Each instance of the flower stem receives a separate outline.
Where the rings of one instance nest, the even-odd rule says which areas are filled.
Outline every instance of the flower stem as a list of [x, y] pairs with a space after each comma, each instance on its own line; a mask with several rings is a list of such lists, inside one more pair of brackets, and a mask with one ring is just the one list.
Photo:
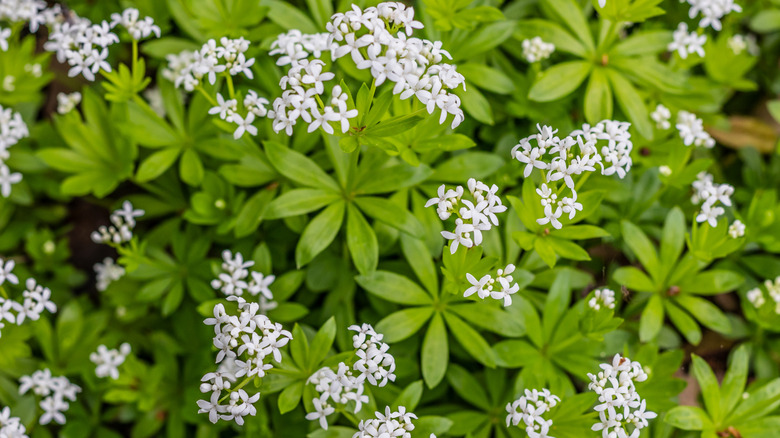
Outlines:
[[0, 287], [0, 294], [5, 300], [9, 300], [10, 299], [5, 289], [1, 286]]
[[232, 392], [236, 391], [242, 388], [252, 380], [253, 380], [253, 377], [247, 376], [239, 385], [233, 388], [227, 390], [228, 393], [218, 401], [220, 404], [228, 398]]
[[216, 106], [218, 105], [216, 101], [213, 96], [209, 95], [202, 86], [203, 85], [199, 85], [196, 89], [200, 92], [201, 92], [204, 97], [213, 105]]
[[136, 69], [137, 71], [138, 57], [138, 41], [134, 39], [133, 38], [132, 45], [132, 76], [135, 77]]
[[232, 76], [227, 72], [225, 72], [228, 89], [229, 93], [230, 99], [235, 99], [235, 94], [234, 85], [232, 80]]

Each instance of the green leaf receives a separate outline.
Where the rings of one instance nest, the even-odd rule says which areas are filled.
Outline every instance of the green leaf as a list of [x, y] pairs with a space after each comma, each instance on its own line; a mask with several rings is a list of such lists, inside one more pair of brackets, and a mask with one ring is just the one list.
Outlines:
[[421, 365], [423, 378], [429, 388], [433, 388], [437, 386], [445, 376], [449, 359], [449, 354], [447, 332], [441, 314], [436, 311], [429, 326], [423, 341], [421, 353]]
[[751, 391], [748, 398], [738, 405], [736, 409], [726, 420], [733, 423], [737, 423], [744, 422], [764, 416], [777, 409], [780, 404], [780, 378], [776, 378], [762, 386], [756, 390]]
[[468, 36], [466, 40], [455, 46], [450, 48], [450, 52], [454, 61], [458, 61], [468, 59], [473, 59], [474, 56], [488, 51], [496, 47], [511, 37], [516, 25], [516, 21], [499, 21], [482, 27], [474, 31], [467, 33]]
[[585, 46], [568, 32], [558, 25], [547, 20], [539, 19], [530, 19], [519, 22], [513, 38], [520, 40], [529, 39], [538, 36], [545, 42], [549, 42], [555, 45], [555, 50], [572, 54], [582, 58], [586, 58], [587, 52]]
[[544, 240], [546, 240], [554, 250], [556, 254], [564, 258], [573, 260], [586, 261], [591, 259], [587, 251], [575, 243], [568, 240], [561, 239], [550, 236]]
[[641, 31], [634, 33], [628, 38], [621, 41], [612, 48], [610, 52], [610, 56], [624, 56], [628, 57], [633, 56], [652, 55], [666, 51], [668, 44], [672, 42], [672, 32], [667, 30], [652, 30], [650, 31]]
[[573, 0], [544, 0], [545, 7], [547, 6], [546, 10], [556, 16], [570, 29], [572, 34], [578, 38], [590, 52], [595, 49], [593, 38], [584, 15], [581, 7]]
[[700, 430], [711, 427], [712, 423], [705, 411], [698, 407], [688, 406], [678, 406], [671, 409], [664, 418], [664, 422], [679, 429], [686, 430]]
[[437, 269], [426, 245], [424, 241], [405, 234], [401, 235], [401, 246], [402, 252], [418, 279], [431, 295], [436, 295], [439, 289]]
[[640, 320], [639, 335], [641, 342], [648, 342], [655, 338], [660, 331], [663, 324], [664, 315], [663, 302], [662, 298], [658, 295], [653, 295], [649, 300], [647, 305], [643, 311]]
[[444, 312], [444, 316], [448, 327], [455, 338], [464, 349], [477, 361], [490, 368], [494, 368], [496, 365], [495, 354], [485, 339], [469, 325], [464, 322], [452, 312]]
[[648, 113], [646, 105], [634, 86], [618, 71], [611, 69], [606, 69], [611, 85], [621, 110], [625, 113], [629, 120], [641, 135], [645, 138], [652, 138], [653, 130]]
[[320, 31], [318, 28], [305, 13], [285, 1], [275, 0], [264, 0], [263, 4], [269, 6], [268, 18], [275, 23], [279, 25], [284, 29], [297, 29], [306, 34], [314, 34]]
[[509, 337], [519, 337], [525, 335], [525, 329], [523, 321], [503, 310], [495, 307], [487, 303], [471, 303], [467, 304], [452, 304], [448, 308], [470, 323], [482, 329], [487, 330]]
[[540, 258], [551, 268], [555, 266], [557, 259], [554, 249], [548, 239], [537, 238], [534, 242], [534, 249]]
[[354, 205], [349, 204], [347, 210], [347, 220], [346, 239], [350, 254], [354, 264], [360, 274], [364, 275], [368, 274], [376, 269], [378, 262], [379, 254], [377, 238], [373, 230], [359, 210]]
[[464, 90], [462, 89], [457, 89], [456, 93], [461, 99], [462, 105], [466, 112], [479, 122], [489, 125], [494, 125], [493, 111], [487, 98], [475, 87], [469, 87]]
[[413, 128], [424, 119], [422, 116], [415, 114], [407, 114], [384, 120], [377, 124], [366, 129], [362, 134], [381, 138], [384, 137], [391, 137], [405, 132]]
[[412, 187], [427, 179], [432, 174], [432, 170], [428, 166], [422, 165], [415, 167], [405, 164], [400, 164], [392, 166], [386, 167], [378, 169], [374, 169], [362, 175], [356, 186], [356, 194], [373, 194], [394, 192], [408, 187]]
[[653, 244], [643, 231], [639, 227], [625, 220], [621, 222], [622, 235], [624, 240], [634, 255], [642, 264], [656, 284], [661, 283], [660, 272], [660, 264], [656, 250]]
[[721, 395], [718, 381], [709, 365], [699, 356], [692, 354], [692, 372], [698, 382], [702, 392], [702, 396], [706, 409], [714, 423], [718, 424], [722, 418], [721, 401]]
[[354, 202], [364, 213], [401, 231], [417, 237], [423, 237], [425, 233], [424, 229], [417, 218], [410, 212], [406, 209], [387, 199], [376, 197], [356, 197]]
[[204, 166], [197, 152], [189, 148], [184, 150], [181, 158], [179, 171], [182, 181], [192, 186], [199, 186], [203, 180], [204, 174]]
[[665, 280], [672, 267], [674, 267], [681, 254], [685, 240], [686, 225], [685, 224], [685, 217], [682, 211], [679, 207], [674, 207], [667, 215], [662, 232], [660, 254], [662, 261], [659, 268], [659, 280]]
[[712, 270], [684, 278], [679, 285], [682, 292], [687, 293], [703, 295], [712, 295], [732, 291], [741, 285], [744, 281], [743, 277], [736, 273], [731, 271], [721, 270]]
[[457, 65], [457, 70], [466, 78], [466, 82], [470, 85], [473, 84], [480, 88], [499, 94], [511, 94], [515, 89], [515, 85], [512, 79], [499, 70], [480, 63], [471, 62]]
[[676, 297], [676, 302], [690, 313], [705, 326], [720, 333], [727, 334], [731, 333], [731, 323], [729, 319], [717, 306], [702, 298], [683, 294]]
[[161, 308], [161, 312], [163, 316], [167, 316], [173, 313], [180, 305], [184, 295], [184, 291], [182, 282], [180, 280], [173, 283], [164, 300]]
[[408, 385], [396, 398], [392, 405], [391, 409], [395, 411], [400, 405], [406, 408], [408, 412], [413, 411], [418, 405], [423, 393], [423, 380], [418, 380]]
[[727, 413], [732, 411], [737, 404], [741, 399], [744, 390], [748, 375], [749, 353], [747, 344], [742, 344], [731, 353], [730, 364], [728, 369], [723, 379], [721, 388], [723, 412]]
[[780, 9], [766, 9], [759, 11], [753, 16], [750, 22], [750, 28], [754, 31], [760, 33], [771, 33], [780, 30]]
[[308, 355], [307, 365], [309, 369], [317, 369], [320, 364], [325, 358], [330, 350], [336, 335], [336, 322], [335, 317], [331, 316], [322, 326], [314, 336]]
[[271, 202], [268, 207], [266, 214], [266, 219], [276, 219], [305, 214], [315, 211], [340, 199], [339, 195], [331, 191], [314, 188], [315, 189], [296, 189], [285, 192]]
[[584, 110], [587, 121], [591, 124], [595, 124], [606, 119], [612, 119], [613, 107], [613, 98], [611, 88], [603, 67], [595, 67], [591, 75], [585, 94], [585, 99]]
[[541, 102], [548, 102], [561, 98], [570, 94], [579, 87], [592, 70], [593, 64], [585, 61], [570, 61], [558, 64], [548, 69], [539, 75], [529, 92], [528, 98], [534, 101]]
[[454, 156], [436, 167], [434, 174], [430, 178], [431, 180], [461, 184], [471, 178], [484, 178], [494, 173], [505, 164], [504, 159], [492, 153], [482, 152], [466, 152]]
[[278, 407], [281, 414], [284, 414], [291, 411], [297, 407], [300, 402], [303, 391], [305, 385], [305, 381], [299, 381], [285, 388], [280, 394], [278, 400]]
[[305, 333], [299, 324], [296, 323], [293, 328], [292, 333], [292, 339], [289, 344], [291, 357], [293, 361], [300, 369], [304, 369], [308, 361], [309, 351], [309, 344]]
[[672, 322], [683, 335], [690, 344], [697, 345], [701, 342], [702, 336], [701, 330], [697, 322], [685, 311], [680, 308], [675, 302], [665, 301], [667, 314]]
[[384, 318], [377, 324], [376, 329], [384, 335], [384, 340], [389, 343], [395, 343], [406, 339], [418, 332], [423, 325], [429, 320], [433, 313], [433, 307], [425, 306], [427, 307], [418, 307], [405, 309], [392, 313]]
[[552, 338], [553, 333], [558, 326], [561, 319], [568, 308], [571, 298], [571, 289], [567, 272], [561, 270], [556, 276], [548, 292], [544, 307], [543, 316], [543, 331], [545, 339], [548, 343]]
[[367, 275], [362, 275], [355, 277], [356, 282], [364, 289], [373, 294], [388, 301], [401, 304], [414, 305], [425, 305], [433, 303], [431, 297], [420, 287], [405, 276], [386, 271], [375, 271]]
[[484, 388], [484, 385], [477, 381], [470, 372], [458, 365], [454, 364], [448, 367], [447, 376], [447, 380], [458, 395], [469, 403], [486, 411], [492, 410], [492, 405]]
[[298, 268], [309, 263], [309, 262], [332, 243], [341, 227], [344, 218], [345, 206], [345, 202], [337, 202], [329, 206], [315, 217], [305, 228], [297, 245], [295, 254], [296, 264]]
[[341, 189], [335, 180], [324, 172], [315, 162], [301, 153], [288, 148], [281, 144], [270, 141], [264, 143], [269, 160], [276, 170], [284, 176], [304, 186], [328, 190], [338, 193], [340, 193]]
[[177, 146], [173, 148], [168, 148], [155, 152], [144, 160], [139, 167], [135, 178], [140, 182], [148, 182], [158, 177], [164, 172], [170, 168], [178, 157], [181, 151]]
[[256, 231], [263, 219], [269, 204], [275, 194], [275, 190], [264, 189], [259, 191], [252, 196], [244, 205], [237, 216], [234, 230], [236, 237], [244, 237]]
[[128, 120], [125, 125], [120, 125], [123, 131], [130, 137], [145, 146], [158, 147], [174, 145], [178, 148], [182, 141], [182, 139], [176, 131], [164, 120], [158, 115], [145, 103], [139, 104], [134, 101], [127, 102]]

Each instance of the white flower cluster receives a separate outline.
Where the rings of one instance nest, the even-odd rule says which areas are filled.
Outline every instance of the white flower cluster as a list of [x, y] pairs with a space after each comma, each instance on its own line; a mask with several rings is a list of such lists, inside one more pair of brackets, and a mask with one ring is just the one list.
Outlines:
[[11, 417], [10, 407], [4, 407], [0, 412], [0, 437], [5, 438], [29, 438], [26, 433], [26, 429], [18, 417]]
[[[600, 404], [594, 408], [599, 414], [600, 421], [592, 426], [593, 431], [602, 431], [602, 438], [639, 438], [640, 430], [648, 426], [648, 420], [657, 417], [655, 413], [646, 410], [646, 401], [640, 397], [635, 388], [635, 382], [642, 382], [647, 379], [647, 375], [639, 363], [616, 354], [611, 363], [604, 363], [600, 365], [602, 370], [596, 375], [588, 373], [591, 382], [587, 387], [598, 394]], [[632, 432], [626, 429], [633, 425]]]
[[[574, 218], [577, 212], [582, 210], [582, 204], [578, 203], [573, 176], [595, 171], [595, 165], [600, 166], [602, 175], [616, 174], [622, 179], [630, 169], [632, 164], [631, 153], [633, 146], [628, 130], [631, 123], [605, 120], [593, 126], [585, 124], [581, 130], [576, 130], [562, 139], [554, 135], [559, 132], [548, 126], [537, 126], [538, 133], [522, 139], [511, 151], [511, 155], [520, 162], [525, 164], [524, 177], [529, 177], [535, 167], [546, 172], [546, 182], [535, 191], [540, 195], [545, 217], [536, 220], [539, 225], [550, 223], [556, 229], [563, 228], [559, 218], [567, 212], [570, 220]], [[572, 195], [558, 200], [559, 190], [555, 185], [562, 180]], [[607, 142], [599, 149], [599, 144], [602, 140]], [[549, 188], [547, 183], [557, 183]], [[574, 146], [578, 147], [575, 153]], [[534, 147], [532, 140], [536, 143]]]
[[549, 58], [555, 50], [555, 44], [543, 41], [541, 37], [537, 36], [531, 39], [526, 39], [522, 41], [523, 57], [530, 63], [534, 63]]
[[[34, 278], [28, 278], [25, 283], [26, 288], [22, 295], [24, 299], [21, 303], [14, 300], [4, 298], [0, 295], [0, 330], [5, 327], [4, 320], [12, 324], [21, 325], [28, 319], [34, 321], [38, 320], [43, 312], [47, 310], [51, 313], [57, 312], [57, 307], [55, 303], [51, 301], [51, 290], [38, 284]], [[5, 261], [0, 258], [0, 290], [5, 282], [16, 285], [19, 283], [18, 277], [12, 272], [16, 263], [12, 260]]]
[[119, 372], [118, 367], [122, 365], [125, 361], [127, 356], [131, 353], [131, 346], [127, 343], [122, 343], [119, 349], [108, 349], [105, 344], [98, 346], [97, 352], [91, 353], [89, 358], [96, 366], [95, 374], [98, 378], [110, 377], [115, 380], [119, 378]]
[[[780, 276], [777, 276], [774, 281], [768, 279], [764, 281], [764, 285], [770, 298], [775, 302], [775, 313], [780, 315]], [[763, 306], [767, 302], [760, 287], [757, 287], [747, 292], [747, 299], [757, 309]]]
[[752, 56], [757, 56], [761, 53], [754, 35], [746, 35], [736, 34], [729, 38], [727, 43], [729, 47], [734, 53], [735, 55], [739, 55], [746, 50]]
[[359, 69], [369, 69], [378, 87], [387, 79], [395, 84], [392, 92], [404, 100], [415, 95], [431, 115], [436, 108], [441, 109], [440, 124], [444, 123], [449, 113], [455, 116], [450, 127], [455, 128], [463, 121], [464, 115], [460, 107], [460, 97], [448, 91], [463, 85], [465, 90], [465, 78], [457, 72], [454, 65], [443, 62], [444, 57], [451, 59], [449, 53], [442, 49], [442, 43], [412, 37], [414, 29], [421, 29], [424, 25], [414, 19], [414, 9], [399, 2], [383, 2], [374, 7], [369, 7], [363, 10], [354, 5], [352, 11], [334, 14], [326, 27], [330, 34], [331, 56], [335, 60], [349, 54]]
[[62, 10], [60, 4], [55, 4], [49, 8], [47, 2], [42, 0], [4, 0], [0, 2], [0, 20], [5, 20], [12, 23], [25, 22], [29, 22], [29, 26], [30, 32], [35, 33], [39, 29], [40, 25], [50, 25], [62, 19]]
[[588, 306], [592, 309], [597, 311], [604, 307], [610, 309], [615, 309], [615, 292], [609, 289], [605, 288], [603, 289], [598, 289], [594, 291], [594, 295], [588, 302]]
[[126, 270], [120, 265], [116, 264], [112, 258], [106, 256], [102, 263], [96, 263], [93, 267], [96, 274], [96, 289], [101, 292], [106, 290], [111, 283], [118, 280], [124, 276]]
[[[217, 279], [212, 280], [211, 285], [215, 290], [219, 290], [228, 296], [242, 296], [246, 291], [253, 296], [260, 296], [259, 301], [260, 313], [264, 314], [278, 306], [273, 300], [273, 296], [270, 286], [275, 281], [275, 275], [270, 275], [266, 276], [259, 272], [249, 271], [248, 268], [254, 265], [254, 261], [244, 261], [243, 255], [238, 252], [234, 256], [231, 251], [227, 250], [222, 252], [223, 260], [221, 267], [224, 272], [220, 273]], [[246, 280], [251, 274], [251, 279], [247, 282]]]
[[250, 42], [243, 38], [233, 39], [222, 37], [219, 44], [213, 39], [208, 40], [198, 51], [185, 51], [178, 54], [170, 54], [166, 56], [169, 67], [163, 70], [163, 76], [174, 83], [177, 88], [183, 86], [186, 91], [191, 92], [200, 86], [203, 79], [207, 78], [210, 84], [215, 84], [217, 75], [225, 73], [235, 77], [243, 73], [249, 80], [254, 78], [251, 67], [255, 62], [254, 58], [247, 59], [245, 53], [249, 48]]
[[708, 36], [703, 34], [699, 35], [697, 31], [688, 32], [688, 27], [686, 23], [681, 22], [673, 33], [673, 41], [667, 45], [667, 50], [671, 52], [677, 51], [679, 55], [682, 59], [686, 59], [689, 54], [697, 53], [701, 57], [705, 57], [705, 53], [703, 46], [706, 42]]
[[[428, 200], [425, 205], [426, 208], [435, 205], [437, 206], [437, 212], [441, 220], [447, 220], [454, 212], [458, 217], [455, 221], [455, 228], [454, 232], [442, 231], [441, 235], [446, 239], [451, 240], [450, 247], [452, 255], [456, 252], [459, 245], [469, 248], [482, 243], [482, 231], [486, 231], [499, 224], [496, 214], [504, 212], [508, 209], [502, 202], [497, 193], [499, 189], [497, 185], [490, 186], [471, 177], [466, 183], [474, 202], [462, 198], [465, 191], [462, 186], [458, 186], [454, 189], [447, 189], [444, 184], [438, 188], [437, 196]], [[470, 235], [474, 234], [473, 241]]]
[[678, 113], [676, 125], [675, 125], [679, 132], [680, 137], [686, 146], [694, 145], [697, 147], [713, 148], [715, 145], [715, 141], [703, 127], [703, 121], [694, 114], [684, 110], [682, 110]]
[[115, 211], [110, 215], [110, 220], [113, 225], [107, 226], [100, 226], [97, 231], [91, 232], [91, 239], [96, 243], [102, 243], [112, 245], [119, 245], [132, 239], [133, 235], [133, 230], [136, 225], [135, 218], [143, 216], [145, 212], [139, 209], [135, 209], [130, 201], [124, 201], [121, 209]]
[[737, 219], [729, 226], [728, 233], [732, 238], [736, 239], [745, 236], [746, 227], [744, 223]]
[[322, 53], [331, 50], [331, 44], [329, 43], [330, 33], [304, 34], [301, 31], [293, 29], [286, 33], [280, 34], [275, 41], [272, 42], [269, 54], [273, 56], [281, 55], [275, 64], [282, 66], [289, 65], [312, 56], [318, 60]]
[[52, 420], [59, 424], [66, 424], [66, 419], [64, 414], [69, 408], [69, 403], [65, 400], [75, 401], [77, 393], [81, 392], [81, 388], [77, 385], [73, 384], [65, 376], [53, 377], [49, 369], [35, 371], [31, 376], [22, 376], [20, 379], [19, 394], [26, 394], [31, 388], [34, 394], [43, 398], [39, 405], [44, 412], [39, 421], [40, 425], [45, 425], [51, 422]]
[[236, 140], [242, 137], [245, 132], [254, 137], [258, 134], [258, 129], [253, 124], [256, 117], [264, 117], [269, 113], [265, 107], [269, 103], [267, 99], [258, 96], [255, 91], [249, 90], [246, 97], [243, 100], [243, 105], [247, 112], [245, 117], [238, 112], [238, 99], [233, 99], [225, 100], [221, 94], [217, 93], [217, 105], [211, 108], [208, 113], [212, 115], [218, 114], [221, 119], [237, 125], [233, 135]]
[[[375, 418], [367, 420], [361, 420], [358, 426], [359, 431], [353, 435], [353, 438], [383, 438], [388, 437], [411, 438], [411, 431], [415, 429], [412, 420], [418, 417], [414, 414], [406, 411], [405, 407], [399, 406], [396, 412], [391, 411], [390, 407], [386, 406], [385, 413], [375, 412]], [[430, 438], [436, 438], [434, 434], [430, 434]]]
[[507, 427], [511, 425], [518, 426], [521, 420], [526, 424], [526, 432], [530, 438], [552, 438], [548, 434], [553, 421], [543, 419], [543, 414], [547, 413], [560, 402], [560, 398], [554, 395], [547, 389], [543, 389], [539, 391], [535, 389], [531, 390], [526, 389], [523, 396], [511, 403], [508, 403], [506, 407], [508, 414], [506, 418]]
[[0, 51], [6, 52], [7, 51], [9, 47], [7, 39], [11, 36], [12, 32], [13, 31], [9, 28], [0, 28]]
[[697, 176], [697, 180], [692, 183], [694, 191], [691, 201], [695, 204], [703, 203], [700, 211], [695, 220], [700, 223], [707, 221], [712, 227], [716, 227], [718, 222], [718, 218], [725, 213], [724, 208], [716, 205], [719, 202], [726, 206], [732, 206], [730, 197], [734, 192], [734, 187], [728, 184], [714, 184], [712, 175], [702, 170]]
[[742, 12], [741, 7], [732, 0], [680, 0], [688, 3], [690, 5], [689, 16], [693, 20], [700, 12], [702, 17], [699, 23], [699, 27], [704, 28], [710, 26], [715, 30], [721, 31], [722, 26], [720, 21], [723, 17], [731, 12]]
[[6, 165], [5, 161], [11, 157], [8, 149], [16, 144], [21, 140], [29, 136], [29, 129], [19, 113], [0, 105], [0, 195], [5, 198], [10, 197], [12, 185], [18, 183], [22, 180], [22, 174], [18, 173], [11, 173], [10, 168]]
[[354, 413], [359, 413], [364, 403], [368, 403], [369, 399], [364, 393], [364, 384], [352, 371], [346, 363], [342, 362], [338, 366], [338, 371], [334, 372], [331, 368], [323, 367], [312, 375], [306, 382], [315, 385], [315, 390], [320, 393], [320, 397], [312, 399], [315, 411], [307, 414], [305, 418], [311, 421], [318, 420], [321, 427], [326, 430], [328, 429], [327, 417], [335, 412], [335, 408], [330, 404], [329, 400], [335, 404], [346, 405], [351, 401], [355, 401]]
[[[250, 303], [238, 296], [233, 295], [227, 298], [238, 303], [239, 315], [229, 315], [222, 303], [216, 304], [213, 311], [214, 317], [204, 320], [205, 325], [213, 325], [215, 333], [213, 344], [219, 351], [217, 355], [216, 363], [228, 362], [231, 366], [222, 367], [215, 372], [204, 375], [200, 389], [203, 393], [212, 392], [210, 400], [198, 400], [199, 413], [208, 413], [210, 422], [215, 423], [219, 420], [234, 420], [239, 426], [244, 423], [243, 416], [256, 415], [256, 409], [253, 404], [259, 399], [260, 394], [256, 393], [250, 397], [244, 389], [230, 390], [230, 383], [241, 377], [264, 377], [267, 371], [272, 368], [271, 359], [277, 362], [282, 362], [281, 348], [292, 339], [291, 333], [259, 312], [260, 308], [258, 303]], [[227, 391], [228, 404], [220, 404], [223, 390]]]
[[67, 63], [71, 67], [68, 73], [69, 77], [81, 75], [89, 81], [95, 81], [95, 76], [101, 69], [111, 73], [112, 68], [107, 59], [109, 55], [109, 46], [119, 42], [118, 36], [111, 31], [111, 25], [105, 20], [98, 24], [93, 24], [89, 19], [76, 16], [74, 12], [70, 11], [68, 20], [63, 17], [52, 23], [48, 41], [44, 42], [44, 49], [51, 52], [55, 52], [57, 60], [61, 63]]
[[[509, 264], [503, 269], [498, 269], [496, 273], [496, 277], [487, 274], [478, 280], [470, 273], [466, 274], [467, 280], [473, 285], [464, 292], [464, 297], [468, 297], [476, 293], [480, 299], [484, 299], [488, 297], [498, 300], [502, 300], [505, 307], [512, 304], [512, 300], [511, 295], [515, 294], [519, 289], [519, 285], [516, 283], [512, 284], [513, 280], [511, 274], [515, 269], [514, 264]], [[500, 286], [500, 290], [493, 290], [497, 281]]]
[[659, 103], [654, 111], [650, 115], [651, 119], [655, 122], [658, 129], [664, 130], [668, 130], [671, 126], [670, 120], [671, 118], [671, 111], [664, 105]]
[[351, 368], [344, 362], [338, 363], [338, 370], [334, 372], [331, 368], [325, 367], [314, 373], [307, 382], [315, 385], [315, 390], [321, 395], [311, 401], [316, 411], [307, 414], [305, 418], [312, 421], [318, 420], [322, 428], [328, 430], [327, 417], [335, 412], [335, 408], [329, 402], [346, 407], [349, 402], [355, 402], [354, 413], [360, 412], [363, 404], [369, 402], [368, 396], [364, 394], [364, 385], [366, 381], [375, 386], [383, 387], [390, 381], [396, 381], [394, 371], [396, 366], [394, 357], [388, 353], [389, 345], [383, 342], [383, 335], [376, 332], [370, 324], [365, 324], [361, 326], [353, 325], [348, 328], [358, 333], [353, 336], [353, 343], [358, 359]]
[[123, 26], [134, 40], [139, 41], [148, 38], [153, 34], [159, 39], [161, 35], [161, 30], [154, 22], [153, 18], [148, 16], [140, 20], [140, 13], [138, 9], [132, 8], [127, 8], [120, 14], [115, 12], [111, 16], [111, 29], [119, 25]]
[[58, 103], [57, 110], [58, 114], [63, 115], [69, 113], [79, 105], [82, 99], [82, 96], [80, 92], [74, 92], [69, 94], [63, 93], [58, 93], [57, 98]]

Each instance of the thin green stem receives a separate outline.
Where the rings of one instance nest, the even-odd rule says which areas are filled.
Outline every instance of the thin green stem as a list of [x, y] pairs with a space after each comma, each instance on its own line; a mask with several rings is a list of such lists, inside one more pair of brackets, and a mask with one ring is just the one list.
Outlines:
[[6, 291], [1, 285], [0, 287], [0, 294], [5, 300], [9, 300], [10, 299], [9, 296]]
[[574, 192], [575, 190], [575, 192], [579, 191], [584, 184], [589, 178], [592, 172], [588, 172], [583, 175], [578, 181], [575, 186]]
[[138, 41], [134, 39], [133, 38], [132, 45], [132, 75], [134, 78], [136, 73], [138, 62]]
[[232, 76], [226, 71], [225, 73], [230, 99], [235, 99], [235, 91]]
[[195, 88], [209, 101], [212, 105], [217, 106], [218, 104], [213, 96], [209, 95], [202, 86], [202, 84]]
[[219, 401], [220, 404], [230, 397], [230, 394], [233, 392], [243, 388], [243, 387], [255, 378], [247, 376], [239, 385], [228, 390], [228, 394], [221, 398]]

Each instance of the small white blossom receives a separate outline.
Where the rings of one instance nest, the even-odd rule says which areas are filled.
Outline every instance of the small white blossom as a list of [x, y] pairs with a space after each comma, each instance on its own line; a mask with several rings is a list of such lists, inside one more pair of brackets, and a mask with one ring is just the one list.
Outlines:
[[547, 389], [543, 389], [539, 391], [535, 389], [531, 390], [526, 389], [523, 396], [511, 403], [508, 403], [506, 407], [508, 414], [506, 418], [507, 427], [511, 425], [518, 426], [521, 421], [525, 423], [528, 436], [534, 438], [554, 438], [547, 435], [552, 425], [552, 420], [545, 420], [542, 415], [548, 412], [560, 402], [560, 398], [554, 395]]
[[705, 56], [704, 48], [703, 47], [708, 37], [704, 34], [700, 35], [695, 31], [689, 33], [687, 23], [681, 22], [673, 34], [673, 41], [666, 48], [671, 52], [677, 51], [677, 52], [681, 58], [686, 59], [691, 54], [695, 53], [701, 57]]
[[513, 282], [512, 272], [514, 272], [515, 266], [510, 264], [503, 269], [498, 269], [495, 278], [488, 274], [478, 280], [468, 272], [466, 276], [471, 285], [464, 293], [464, 297], [468, 297], [476, 293], [480, 299], [484, 299], [488, 297], [501, 301], [505, 307], [511, 305], [512, 301], [511, 295], [515, 294], [519, 289], [519, 285]]
[[605, 289], [598, 289], [594, 291], [594, 295], [588, 302], [588, 306], [592, 309], [597, 311], [604, 307], [611, 309], [615, 309], [615, 292], [609, 289], [603, 288]]
[[125, 273], [125, 269], [121, 265], [117, 265], [111, 257], [105, 257], [102, 263], [96, 263], [93, 267], [96, 274], [96, 289], [101, 292], [106, 290], [111, 283], [123, 277]]
[[655, 122], [658, 129], [665, 130], [669, 129], [671, 126], [670, 120], [671, 118], [671, 111], [666, 107], [662, 104], [658, 104], [655, 110], [651, 114], [651, 119]]
[[694, 145], [697, 147], [711, 148], [715, 146], [715, 141], [703, 127], [703, 121], [694, 114], [683, 110], [678, 113], [676, 128], [678, 129], [680, 137], [686, 146]]
[[692, 19], [701, 13], [702, 17], [699, 23], [699, 27], [704, 28], [710, 26], [715, 30], [720, 31], [722, 27], [720, 19], [731, 12], [742, 12], [741, 7], [732, 0], [680, 0], [686, 2], [690, 5], [689, 16]]
[[742, 237], [745, 235], [746, 226], [739, 220], [735, 220], [729, 227], [728, 232], [731, 237], [735, 239]]
[[754, 288], [747, 292], [746, 296], [748, 300], [755, 308], [759, 308], [763, 306], [766, 301], [764, 297], [763, 293], [760, 288]]
[[541, 37], [537, 36], [531, 39], [526, 39], [522, 41], [523, 57], [530, 63], [534, 63], [549, 58], [555, 50], [555, 44], [544, 42]]
[[659, 173], [662, 175], [666, 177], [668, 177], [672, 174], [672, 170], [669, 166], [665, 165], [661, 165], [663, 166], [659, 166]]
[[90, 361], [96, 365], [95, 375], [100, 378], [109, 377], [115, 380], [119, 378], [119, 372], [118, 367], [122, 365], [131, 351], [131, 346], [127, 343], [123, 343], [118, 350], [114, 349], [109, 350], [105, 345], [100, 345], [96, 352], [90, 354]]
[[727, 43], [729, 47], [734, 53], [736, 56], [747, 50], [748, 53], [752, 56], [758, 56], [760, 52], [755, 36], [751, 35], [744, 35], [736, 34], [729, 38]]
[[153, 18], [147, 16], [143, 19], [139, 21], [140, 12], [134, 8], [126, 8], [121, 14], [115, 13], [111, 15], [111, 28], [121, 25], [125, 28], [134, 40], [139, 41], [147, 38], [153, 34], [159, 39], [161, 35], [161, 30], [154, 22]]
[[44, 397], [39, 405], [44, 413], [39, 419], [40, 425], [45, 425], [52, 421], [61, 424], [66, 424], [66, 418], [63, 413], [68, 410], [69, 404], [64, 400], [75, 401], [77, 393], [81, 392], [81, 388], [77, 385], [73, 384], [64, 376], [57, 377], [53, 377], [49, 369], [35, 371], [31, 376], [22, 376], [20, 379], [19, 394], [24, 394], [32, 389], [36, 396]]
[[141, 217], [145, 214], [144, 210], [135, 209], [130, 201], [124, 201], [121, 209], [116, 210], [111, 214], [110, 219], [112, 225], [106, 226], [100, 226], [97, 230], [92, 232], [91, 237], [94, 243], [99, 243], [115, 245], [120, 245], [131, 240], [133, 236], [133, 230], [136, 224], [135, 218]]
[[[393, 412], [388, 405], [385, 409], [385, 413], [375, 412], [375, 418], [367, 420], [362, 420], [358, 425], [358, 432], [354, 434], [352, 438], [389, 438], [393, 437], [406, 438], [412, 438], [411, 432], [415, 427], [411, 420], [417, 419], [417, 416], [410, 412], [406, 411], [405, 407], [399, 406], [398, 411]], [[431, 438], [435, 438], [435, 435], [431, 434]]]
[[18, 417], [12, 417], [11, 415], [10, 408], [6, 406], [0, 412], [0, 437], [7, 438], [29, 438], [26, 434], [26, 429]]
[[58, 93], [57, 98], [58, 103], [57, 110], [58, 114], [64, 115], [70, 112], [78, 106], [82, 99], [82, 96], [80, 92], [74, 92], [69, 94], [63, 93]]
[[[734, 187], [728, 184], [714, 184], [712, 175], [706, 172], [701, 172], [697, 176], [697, 180], [692, 185], [694, 192], [691, 200], [695, 204], [702, 203], [701, 209], [699, 213], [696, 217], [697, 222], [708, 222], [712, 227], [716, 227], [718, 222], [718, 218], [725, 213], [725, 209], [717, 205], [718, 201], [729, 208], [732, 204], [730, 197], [734, 192]], [[737, 233], [740, 225], [745, 226], [740, 223], [735, 227], [734, 232]]]

